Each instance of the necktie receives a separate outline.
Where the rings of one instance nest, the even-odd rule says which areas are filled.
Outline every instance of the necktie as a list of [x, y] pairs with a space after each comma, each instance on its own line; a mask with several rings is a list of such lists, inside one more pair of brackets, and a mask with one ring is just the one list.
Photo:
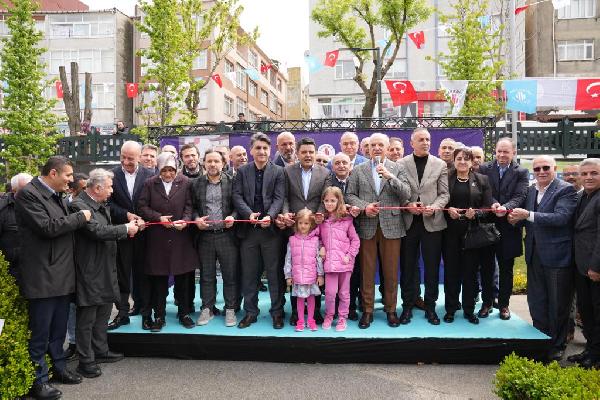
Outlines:
[[501, 167], [499, 170], [500, 179], [502, 179], [505, 172], [506, 172], [507, 168], [508, 167]]
[[345, 190], [346, 184], [345, 182], [340, 182], [341, 186], [341, 190], [343, 194], [345, 194]]

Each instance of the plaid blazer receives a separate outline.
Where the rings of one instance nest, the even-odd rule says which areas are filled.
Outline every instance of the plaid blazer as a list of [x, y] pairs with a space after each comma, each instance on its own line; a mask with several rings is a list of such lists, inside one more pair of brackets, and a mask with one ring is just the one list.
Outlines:
[[390, 239], [397, 239], [406, 235], [406, 231], [401, 210], [381, 210], [377, 217], [367, 217], [363, 210], [370, 203], [379, 202], [379, 206], [402, 206], [410, 196], [410, 187], [404, 167], [395, 162], [385, 159], [384, 166], [394, 177], [390, 179], [381, 178], [381, 189], [379, 196], [375, 191], [375, 185], [372, 174], [371, 162], [366, 162], [354, 167], [348, 180], [345, 199], [348, 204], [359, 207], [362, 211], [357, 219], [358, 223], [357, 229], [360, 239], [369, 239], [373, 238], [379, 225], [385, 238]]

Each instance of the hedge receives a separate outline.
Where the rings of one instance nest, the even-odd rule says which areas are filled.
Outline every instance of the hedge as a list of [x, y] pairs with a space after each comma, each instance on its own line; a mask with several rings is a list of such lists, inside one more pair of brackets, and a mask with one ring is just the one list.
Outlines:
[[546, 365], [517, 356], [513, 353], [505, 358], [495, 376], [495, 394], [504, 399], [510, 400], [547, 399], [576, 399], [580, 400], [600, 398], [600, 371], [594, 370], [586, 370], [579, 367], [561, 367], [556, 361]]
[[0, 399], [15, 399], [27, 393], [34, 380], [34, 367], [30, 359], [28, 351], [28, 341], [30, 337], [30, 332], [28, 328], [28, 315], [27, 304], [20, 294], [14, 278], [8, 272], [8, 263], [0, 252], [0, 318], [5, 320], [4, 327], [0, 336]]

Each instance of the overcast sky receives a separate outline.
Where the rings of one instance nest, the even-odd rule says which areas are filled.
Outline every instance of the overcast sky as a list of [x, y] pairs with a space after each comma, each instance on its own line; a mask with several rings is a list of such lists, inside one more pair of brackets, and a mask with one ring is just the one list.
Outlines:
[[[270, 57], [276, 59], [282, 63], [284, 67], [304, 66], [304, 51], [308, 49], [308, 0], [239, 0], [244, 7], [244, 11], [241, 19], [242, 27], [249, 32], [257, 25], [260, 33], [258, 44], [266, 53]], [[115, 7], [127, 14], [133, 16], [136, 0], [81, 0], [89, 5], [90, 9], [107, 9]]]

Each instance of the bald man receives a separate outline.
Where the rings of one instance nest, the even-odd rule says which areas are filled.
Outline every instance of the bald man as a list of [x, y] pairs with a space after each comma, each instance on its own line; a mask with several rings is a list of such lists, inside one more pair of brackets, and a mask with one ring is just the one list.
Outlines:
[[295, 150], [296, 146], [296, 141], [294, 135], [290, 132], [281, 132], [277, 137], [276, 144], [277, 150], [277, 154], [275, 155], [273, 163], [284, 168], [290, 165], [294, 165], [297, 161]]
[[549, 361], [558, 361], [562, 359], [565, 350], [573, 287], [572, 252], [573, 231], [568, 228], [572, 221], [577, 204], [577, 193], [572, 185], [556, 178], [556, 161], [550, 156], [538, 156], [533, 161], [533, 169], [535, 184], [529, 187], [523, 208], [515, 208], [507, 217], [510, 224], [521, 224], [525, 226], [527, 233], [525, 237], [525, 252], [527, 267], [527, 300], [534, 327], [551, 337], [551, 347], [547, 356]]
[[[118, 310], [118, 314], [108, 326], [109, 331], [130, 323], [129, 317], [130, 313], [129, 301], [130, 291], [134, 301], [134, 305], [131, 315], [142, 314], [144, 320], [148, 325], [143, 329], [149, 329], [150, 310], [147, 306], [149, 302], [146, 294], [145, 275], [143, 269], [144, 245], [144, 235], [137, 234], [135, 237], [117, 241], [117, 276], [119, 285], [120, 299], [115, 305]], [[140, 163], [142, 145], [134, 141], [127, 141], [122, 146], [120, 156], [121, 164], [112, 170], [114, 175], [113, 184], [113, 191], [110, 201], [110, 208], [112, 223], [116, 225], [136, 221], [142, 226], [144, 222], [138, 215], [137, 204], [144, 182], [153, 175], [153, 171], [143, 167]]]
[[248, 163], [248, 158], [246, 149], [242, 146], [237, 145], [231, 148], [229, 155], [230, 163], [231, 161], [231, 167], [230, 174], [233, 178], [236, 175], [237, 171], [240, 167]]

